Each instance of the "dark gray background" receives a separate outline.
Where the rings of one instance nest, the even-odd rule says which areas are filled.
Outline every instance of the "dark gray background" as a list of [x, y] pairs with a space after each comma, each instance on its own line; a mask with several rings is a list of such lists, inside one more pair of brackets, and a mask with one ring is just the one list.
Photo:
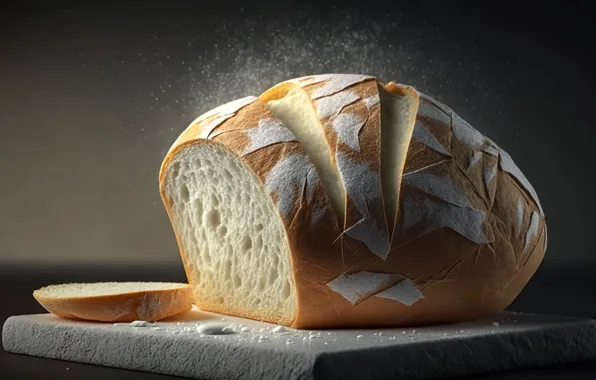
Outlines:
[[[521, 6], [512, 1], [487, 2], [465, 1], [363, 2], [333, 6], [325, 1], [284, 1], [263, 5], [229, 1], [171, 1], [160, 5], [108, 2], [55, 2], [41, 5], [26, 1], [0, 6], [0, 317], [44, 311], [31, 296], [31, 291], [45, 284], [76, 281], [185, 281], [174, 237], [158, 193], [157, 173], [166, 150], [191, 120], [220, 103], [259, 92], [286, 78], [317, 73], [344, 72], [370, 74], [412, 85], [452, 106], [457, 112], [510, 153], [537, 190], [545, 210], [549, 229], [549, 247], [542, 267], [510, 308], [520, 311], [596, 317], [594, 236], [595, 140], [594, 14], [589, 1], [545, 2], [535, 8]], [[165, 379], [170, 377], [135, 373], [0, 353], [0, 368], [3, 378], [80, 378]], [[482, 379], [594, 379], [596, 362], [576, 365], [486, 376]]]
[[262, 91], [281, 80], [300, 75], [331, 72], [366, 73], [412, 85], [446, 102], [478, 129], [509, 151], [537, 190], [546, 212], [549, 230], [549, 247], [543, 266], [596, 268], [593, 244], [596, 185], [594, 181], [594, 106], [596, 102], [591, 13], [579, 3], [562, 7], [525, 8], [508, 1], [483, 6], [472, 2], [413, 2], [409, 4], [364, 2], [334, 7], [321, 1], [254, 5], [224, 1], [174, 1], [160, 4], [66, 3], [34, 5], [24, 2], [4, 8], [0, 32], [0, 260], [5, 261], [64, 261], [173, 262], [179, 259], [174, 237], [158, 193], [157, 173], [166, 150], [192, 119], [220, 103]]

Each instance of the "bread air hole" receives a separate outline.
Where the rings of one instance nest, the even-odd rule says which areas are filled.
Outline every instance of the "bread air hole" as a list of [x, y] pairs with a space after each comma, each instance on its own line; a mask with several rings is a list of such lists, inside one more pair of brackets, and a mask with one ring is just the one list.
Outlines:
[[203, 224], [209, 228], [213, 228], [217, 227], [221, 223], [220, 214], [218, 210], [212, 209], [205, 213], [204, 216]]
[[180, 164], [181, 163], [177, 162], [172, 165], [172, 174], [173, 178], [177, 179], [179, 175], [180, 171]]
[[266, 281], [264, 277], [260, 277], [258, 280], [257, 285], [257, 290], [262, 292], [265, 289]]
[[193, 202], [193, 206], [196, 214], [198, 215], [202, 215], [203, 213], [203, 206], [200, 200], [201, 199], [195, 199]]
[[188, 187], [184, 184], [180, 187], [180, 196], [182, 200], [182, 201], [187, 202], [189, 199], [189, 191]]
[[281, 292], [281, 296], [284, 300], [285, 299], [289, 298], [290, 294], [290, 285], [289, 281], [285, 280]]
[[229, 259], [225, 261], [224, 268], [224, 276], [226, 280], [230, 278], [231, 276], [232, 267], [232, 263]]
[[263, 245], [263, 240], [262, 235], [258, 235], [255, 240], [255, 242], [254, 246], [257, 251], [260, 251]]
[[210, 253], [209, 249], [205, 249], [201, 252], [203, 252], [202, 257], [205, 263], [210, 266], [212, 262], [211, 254]]
[[251, 250], [252, 244], [252, 239], [248, 236], [245, 235], [242, 239], [241, 244], [241, 248], [242, 252], [247, 252]]
[[241, 277], [237, 274], [235, 274], [232, 278], [232, 280], [234, 288], [238, 289], [239, 288], [242, 286], [242, 281]]
[[[296, 296], [293, 284], [289, 250], [282, 221], [277, 207], [254, 174], [239, 158], [223, 148], [210, 145], [201, 149], [197, 146], [188, 149], [182, 157], [189, 162], [187, 170], [182, 163], [177, 165], [179, 171], [177, 180], [166, 180], [166, 197], [172, 197], [172, 207], [170, 211], [175, 229], [179, 235], [185, 263], [198, 306], [217, 312], [248, 310], [251, 317], [266, 320], [270, 318], [286, 318], [291, 320], [296, 310]], [[166, 172], [166, 178], [173, 174]]]
[[270, 268], [268, 274], [268, 278], [267, 285], [269, 286], [273, 285], [279, 276], [279, 274], [277, 268], [273, 267], [274, 268]]

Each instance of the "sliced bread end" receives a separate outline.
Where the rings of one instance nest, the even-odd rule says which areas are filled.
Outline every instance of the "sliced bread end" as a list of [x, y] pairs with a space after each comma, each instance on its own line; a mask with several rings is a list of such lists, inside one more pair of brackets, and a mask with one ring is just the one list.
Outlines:
[[103, 322], [129, 322], [137, 320], [155, 321], [188, 311], [192, 308], [193, 300], [191, 285], [180, 283], [154, 282], [101, 282], [97, 283], [77, 283], [54, 285], [43, 287], [34, 291], [33, 296], [47, 311], [62, 318], [75, 319]]

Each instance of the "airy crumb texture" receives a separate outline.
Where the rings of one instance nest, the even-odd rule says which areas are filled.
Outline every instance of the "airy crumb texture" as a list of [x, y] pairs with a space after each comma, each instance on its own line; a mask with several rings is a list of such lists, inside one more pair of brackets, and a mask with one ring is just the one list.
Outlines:
[[51, 285], [38, 289], [33, 293], [41, 297], [54, 298], [72, 298], [89, 297], [106, 296], [127, 293], [131, 293], [166, 290], [184, 288], [190, 286], [188, 284], [176, 283], [152, 282], [100, 282], [98, 283], [71, 283], [67, 284]]
[[53, 285], [44, 287], [33, 292], [33, 296], [48, 312], [64, 318], [104, 322], [129, 322], [137, 320], [154, 321], [166, 318], [188, 311], [192, 308], [192, 289], [190, 285], [178, 283], [144, 282], [105, 282], [103, 283], [80, 283]]
[[169, 199], [174, 227], [177, 233], [188, 278], [193, 285], [196, 303], [203, 310], [223, 312], [227, 314], [244, 316], [262, 320], [290, 323], [295, 316], [297, 302], [288, 246], [282, 221], [275, 205], [253, 172], [237, 157], [226, 148], [215, 144], [195, 144], [178, 154], [168, 167], [166, 177], [165, 195]]

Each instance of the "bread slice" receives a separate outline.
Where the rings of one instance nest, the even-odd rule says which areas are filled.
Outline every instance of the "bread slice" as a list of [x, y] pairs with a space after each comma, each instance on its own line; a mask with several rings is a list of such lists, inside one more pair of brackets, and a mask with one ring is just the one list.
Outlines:
[[191, 310], [192, 306], [192, 290], [189, 284], [156, 282], [102, 282], [98, 283], [75, 283], [45, 286], [34, 291], [33, 296], [47, 311], [60, 317], [72, 319], [78, 319], [103, 322], [127, 322], [140, 320], [152, 322]]

